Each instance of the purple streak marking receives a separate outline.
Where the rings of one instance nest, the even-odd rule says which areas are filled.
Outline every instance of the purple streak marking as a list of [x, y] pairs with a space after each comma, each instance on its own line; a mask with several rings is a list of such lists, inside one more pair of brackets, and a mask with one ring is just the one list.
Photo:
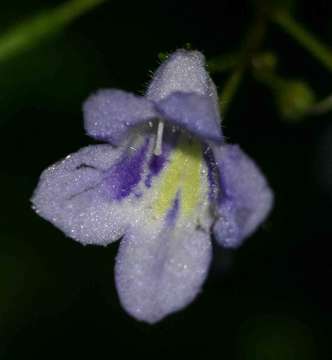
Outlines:
[[138, 148], [134, 154], [130, 155], [129, 156], [127, 151], [122, 158], [106, 172], [105, 183], [106, 191], [109, 197], [113, 200], [121, 200], [129, 195], [136, 186], [141, 180], [141, 175], [146, 157], [149, 143], [149, 139], [146, 139], [145, 143], [139, 149]]
[[175, 223], [176, 217], [179, 211], [180, 201], [180, 196], [179, 192], [178, 192], [172, 204], [172, 206], [169, 210], [166, 216], [166, 221], [167, 225], [172, 225]]
[[220, 195], [221, 178], [220, 177], [212, 150], [208, 147], [206, 147], [203, 152], [203, 155], [207, 165], [208, 169], [208, 181], [210, 186], [209, 191], [209, 196], [210, 200], [218, 200], [219, 203], [221, 193]]

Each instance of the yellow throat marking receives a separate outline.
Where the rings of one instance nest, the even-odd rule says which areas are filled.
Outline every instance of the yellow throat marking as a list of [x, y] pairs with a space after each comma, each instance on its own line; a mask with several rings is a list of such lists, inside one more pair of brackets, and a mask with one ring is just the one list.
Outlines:
[[185, 216], [189, 216], [199, 203], [202, 197], [201, 179], [202, 149], [200, 143], [194, 140], [190, 141], [186, 138], [181, 137], [177, 146], [173, 151], [168, 164], [160, 180], [159, 196], [158, 197], [153, 205], [153, 211], [160, 216], [164, 216], [171, 207], [178, 191], [180, 194], [180, 212]]

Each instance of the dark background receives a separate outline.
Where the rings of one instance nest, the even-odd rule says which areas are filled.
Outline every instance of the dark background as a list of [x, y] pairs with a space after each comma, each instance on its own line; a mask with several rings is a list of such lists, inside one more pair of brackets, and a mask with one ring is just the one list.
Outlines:
[[[90, 93], [101, 87], [117, 87], [141, 93], [158, 63], [158, 53], [172, 51], [189, 42], [209, 58], [237, 49], [242, 43], [254, 14], [251, 1], [231, 0], [219, 1], [218, 7], [207, 1], [125, 1], [111, 0], [82, 17], [64, 30], [41, 44], [0, 65], [0, 200], [0, 359], [21, 359], [26, 356], [37, 359], [84, 358], [170, 358], [197, 355], [201, 358], [279, 360], [332, 359], [330, 344], [332, 339], [331, 320], [332, 231], [331, 218], [332, 190], [332, 114], [307, 118], [297, 123], [290, 123], [280, 117], [271, 93], [248, 73], [232, 104], [224, 124], [224, 132], [231, 142], [238, 143], [260, 164], [275, 192], [276, 201], [272, 215], [263, 227], [237, 252], [225, 251], [216, 247], [213, 265], [203, 291], [192, 305], [154, 326], [146, 325], [127, 316], [120, 306], [113, 281], [113, 268], [118, 244], [104, 248], [80, 246], [31, 211], [29, 200], [42, 170], [60, 158], [92, 142], [83, 132], [81, 104]], [[331, 75], [304, 50], [275, 26], [270, 25], [264, 44], [265, 48], [272, 49], [278, 54], [280, 71], [284, 76], [304, 79], [312, 86], [319, 97], [331, 93]], [[310, 2], [296, 1], [293, 12], [295, 17], [327, 44], [332, 42], [332, 2], [325, 0]], [[9, 26], [41, 10], [62, 3], [49, 0], [2, 0], [0, 7], [0, 34]], [[217, 74], [214, 79], [221, 92], [225, 77]]]

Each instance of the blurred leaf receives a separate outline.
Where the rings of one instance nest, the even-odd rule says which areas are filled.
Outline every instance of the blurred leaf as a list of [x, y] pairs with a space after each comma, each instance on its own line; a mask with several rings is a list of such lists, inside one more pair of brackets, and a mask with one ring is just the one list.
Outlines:
[[241, 329], [238, 349], [239, 359], [244, 360], [294, 360], [298, 359], [305, 360], [312, 360], [316, 359], [316, 352], [312, 332], [310, 328], [305, 324], [298, 320], [286, 317], [279, 314], [261, 315], [249, 319], [243, 324]]
[[271, 2], [274, 7], [274, 9], [278, 10], [289, 11], [289, 12], [293, 10], [296, 4], [296, 0], [271, 0]]
[[76, 18], [98, 5], [106, 1], [104, 0], [72, 0], [53, 9], [45, 11], [36, 16], [13, 27], [0, 37], [0, 63], [7, 60], [24, 50], [34, 46], [51, 34], [62, 29]]

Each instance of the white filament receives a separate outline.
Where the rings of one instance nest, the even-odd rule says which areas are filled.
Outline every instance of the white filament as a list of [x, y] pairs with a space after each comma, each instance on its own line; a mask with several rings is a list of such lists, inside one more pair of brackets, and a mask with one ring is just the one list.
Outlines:
[[162, 141], [164, 126], [164, 122], [160, 120], [158, 124], [156, 139], [155, 147], [154, 150], [154, 154], [157, 156], [161, 155], [162, 151]]

